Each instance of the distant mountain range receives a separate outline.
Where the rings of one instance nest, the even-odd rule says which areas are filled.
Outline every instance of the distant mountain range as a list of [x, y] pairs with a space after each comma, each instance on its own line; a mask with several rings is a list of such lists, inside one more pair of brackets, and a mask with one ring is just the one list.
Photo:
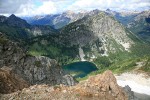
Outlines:
[[[144, 35], [149, 37], [149, 19], [147, 11], [140, 13], [136, 12], [120, 13], [107, 9], [105, 12], [97, 10], [89, 11], [91, 12], [74, 13], [70, 11], [66, 12], [62, 14], [54, 15], [49, 15], [30, 18], [25, 18], [27, 22], [24, 20], [19, 18], [14, 15], [8, 17], [0, 16], [0, 31], [4, 33], [14, 40], [23, 43], [24, 47], [28, 47], [28, 52], [33, 55], [43, 55], [52, 58], [56, 59], [62, 63], [66, 63], [70, 60], [74, 61], [75, 60], [92, 60], [100, 56], [110, 56], [108, 55], [124, 52], [128, 52], [133, 51], [130, 49], [138, 43], [136, 42], [143, 43], [145, 40], [141, 37], [137, 37], [140, 36], [138, 32], [131, 29], [135, 27], [133, 22], [138, 22], [137, 25], [139, 28], [141, 23], [145, 23], [144, 24], [142, 29], [148, 32]], [[61, 25], [58, 27], [61, 29], [54, 29], [57, 25]], [[54, 22], [52, 26], [49, 23], [49, 21]], [[61, 22], [67, 22], [62, 25]], [[38, 25], [31, 25], [36, 24]], [[66, 20], [69, 19], [69, 21]], [[31, 23], [36, 22], [37, 23]]]
[[[112, 16], [117, 20], [131, 31], [136, 34], [142, 39], [143, 39], [147, 42], [150, 42], [150, 30], [149, 32], [150, 26], [148, 22], [147, 24], [146, 18], [149, 18], [150, 14], [150, 11], [145, 11], [141, 12], [135, 11], [125, 11], [119, 12], [113, 11], [109, 9], [108, 9], [104, 12], [110, 16]], [[57, 29], [59, 29], [71, 23], [83, 18], [83, 17], [96, 14], [96, 13], [103, 12], [97, 9], [96, 10], [90, 11], [80, 12], [76, 13], [72, 11], [67, 11], [61, 14], [51, 15], [40, 16], [28, 17], [24, 18], [26, 21], [32, 25], [49, 25], [54, 28]]]
[[92, 15], [92, 14], [100, 12], [99, 10], [92, 10], [94, 11], [86, 12], [88, 11], [76, 13], [72, 11], [67, 11], [61, 14], [49, 15], [41, 16], [27, 17], [23, 17], [23, 19], [25, 19], [29, 24], [34, 25], [49, 25], [56, 29], [62, 28], [63, 27], [69, 24], [70, 23], [71, 23], [83, 18], [84, 16], [88, 15]]
[[2, 16], [0, 16], [0, 31], [6, 34], [11, 38], [18, 41], [23, 40], [29, 41], [28, 40], [28, 39], [38, 35], [50, 34], [57, 33], [55, 29], [54, 29], [50, 26], [33, 25], [28, 24], [26, 21], [18, 17], [16, 17], [13, 13], [12, 15], [8, 17]]
[[[91, 75], [98, 74], [106, 70], [111, 70], [115, 73], [119, 74], [133, 70], [137, 71], [141, 71], [145, 74], [149, 74], [150, 70], [149, 66], [150, 58], [150, 18], [149, 11], [139, 12], [116, 12], [109, 9], [105, 11], [94, 10], [89, 12], [82, 12], [76, 13], [69, 11], [61, 14], [41, 16], [31, 17], [27, 17], [22, 19], [12, 14], [10, 17], [0, 16], [0, 79], [2, 85], [0, 85], [0, 93], [11, 93], [22, 89], [24, 90], [11, 94], [17, 98], [16, 95], [22, 98], [26, 92], [31, 92], [38, 95], [42, 93], [45, 99], [46, 98], [45, 93], [51, 98], [55, 94], [61, 93], [60, 97], [68, 98], [72, 97], [79, 98], [83, 96], [86, 99], [93, 99], [94, 95], [98, 99], [102, 96], [106, 100], [107, 92], [110, 99], [115, 99], [121, 100], [127, 98], [124, 93], [121, 89], [116, 83], [116, 80], [111, 71], [106, 71], [104, 74], [98, 75], [94, 78], [91, 77], [86, 81], [78, 83], [74, 78], [81, 80]], [[88, 66], [83, 67], [83, 65], [79, 66], [78, 67], [78, 63], [75, 67], [70, 66], [64, 67], [66, 65], [71, 64], [74, 62], [79, 62], [86, 63], [83, 61], [89, 62], [94, 66], [94, 70], [89, 68]], [[123, 88], [130, 94], [127, 95], [133, 98], [133, 93], [129, 87], [130, 86], [126, 86], [127, 89]], [[50, 86], [44, 85], [41, 86], [36, 84], [47, 84], [54, 87], [47, 88]], [[78, 85], [71, 87], [67, 87], [63, 85], [71, 86], [76, 84]], [[35, 85], [27, 89], [23, 89], [31, 85]], [[13, 97], [9, 94], [8, 94], [11, 99]], [[6, 96], [0, 94], [3, 98]], [[26, 97], [31, 99], [30, 95]], [[67, 96], [69, 92], [71, 96]], [[82, 70], [85, 70], [88, 69], [87, 72]], [[36, 88], [39, 92], [35, 91]], [[48, 94], [51, 93], [51, 97]], [[67, 74], [68, 72], [72, 75]], [[75, 94], [71, 95], [75, 92]], [[70, 76], [73, 75], [74, 77]]]
[[139, 36], [139, 38], [143, 39], [145, 41], [150, 43], [150, 25], [149, 20], [150, 16], [149, 18], [150, 14], [150, 10], [145, 11], [141, 12], [118, 12], [112, 11], [108, 9], [108, 10], [105, 11], [110, 15], [114, 16], [116, 19], [117, 20], [121, 23], [131, 31]]

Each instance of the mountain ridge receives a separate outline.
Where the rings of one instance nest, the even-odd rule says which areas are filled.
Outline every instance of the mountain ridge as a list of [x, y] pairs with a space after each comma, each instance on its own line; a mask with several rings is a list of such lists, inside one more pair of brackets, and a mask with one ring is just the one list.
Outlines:
[[18, 75], [26, 81], [31, 85], [36, 84], [41, 84], [43, 83], [52, 85], [61, 84], [69, 85], [73, 85], [76, 83], [74, 79], [69, 75], [65, 73], [59, 65], [56, 60], [48, 58], [49, 57], [39, 56], [34, 56], [27, 54], [27, 52], [22, 48], [17, 44], [19, 43], [13, 42], [7, 38], [4, 34], [0, 32], [0, 68], [2, 68], [5, 66], [6, 66], [11, 69], [13, 73]]
[[[100, 51], [99, 47], [101, 47], [103, 48], [102, 51], [105, 51], [105, 48], [109, 49], [105, 46], [106, 44], [113, 40], [114, 41], [119, 44], [117, 49], [123, 49], [124, 46], [124, 50], [127, 50], [130, 46], [128, 45], [133, 44], [132, 40], [129, 38], [128, 37], [124, 27], [112, 18], [108, 16], [104, 13], [98, 13], [97, 15], [91, 16], [87, 16], [82, 19], [70, 24], [62, 29], [61, 34], [62, 34], [65, 36], [63, 38], [68, 35], [65, 40], [67, 39], [67, 42], [65, 43], [73, 43], [70, 45], [78, 45], [82, 47], [83, 47], [89, 43], [90, 45], [95, 42], [92, 41], [97, 41], [97, 43], [95, 43], [96, 48]], [[107, 51], [111, 51], [113, 50], [109, 50]], [[130, 34], [132, 33], [127, 33]], [[63, 34], [68, 34], [66, 35]], [[120, 46], [122, 45], [122, 47]], [[106, 54], [108, 54], [107, 52]], [[114, 51], [115, 53], [115, 50]]]

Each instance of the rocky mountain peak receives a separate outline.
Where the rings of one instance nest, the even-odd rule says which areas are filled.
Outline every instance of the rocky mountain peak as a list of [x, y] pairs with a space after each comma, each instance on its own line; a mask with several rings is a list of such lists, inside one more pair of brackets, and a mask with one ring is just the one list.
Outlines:
[[[118, 50], [125, 51], [123, 50], [128, 51], [130, 47], [133, 43], [133, 41], [129, 38], [127, 34], [131, 34], [132, 33], [127, 33], [125, 28], [117, 21], [112, 17], [111, 17], [104, 13], [106, 12], [100, 12], [96, 14], [95, 14], [92, 16], [86, 16], [82, 19], [75, 22], [69, 25], [62, 29], [62, 35], [66, 34], [65, 35], [63, 38], [65, 37], [67, 39], [63, 39], [69, 41], [70, 44], [73, 45], [78, 45], [82, 48], [87, 48], [86, 46], [91, 49], [90, 53], [92, 52], [96, 53], [91, 55], [97, 56], [98, 55], [106, 55], [110, 52], [114, 53], [115, 52]], [[115, 47], [118, 46], [117, 48]], [[62, 38], [61, 40], [63, 40]], [[67, 41], [66, 43], [68, 43]], [[88, 55], [90, 55], [89, 53]], [[84, 53], [84, 50], [83, 51]], [[98, 52], [95, 52], [96, 51]]]
[[18, 27], [25, 28], [29, 28], [30, 26], [26, 21], [18, 17], [13, 14], [11, 15], [7, 18], [6, 23], [10, 26]]
[[110, 8], [106, 9], [107, 12], [108, 10], [108, 12], [112, 10], [108, 9]]
[[14, 18], [18, 18], [13, 14], [12, 14], [8, 17]]
[[62, 13], [64, 14], [71, 15], [76, 13], [70, 10], [68, 10]]
[[109, 15], [112, 16], [113, 14], [113, 16], [119, 13], [117, 13], [117, 12], [112, 10], [108, 8], [108, 10], [107, 8], [105, 12]]
[[96, 9], [91, 11], [86, 15], [95, 15], [101, 12], [100, 10]]

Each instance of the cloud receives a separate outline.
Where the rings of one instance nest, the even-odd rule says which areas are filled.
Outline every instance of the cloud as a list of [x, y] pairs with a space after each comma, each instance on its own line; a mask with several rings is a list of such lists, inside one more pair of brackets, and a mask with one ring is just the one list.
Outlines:
[[76, 2], [68, 7], [68, 9], [76, 10], [85, 9], [83, 10], [88, 10], [97, 9], [95, 8], [103, 10], [108, 8], [112, 9], [111, 8], [115, 10], [124, 10], [122, 9], [131, 10], [145, 10], [147, 7], [147, 9], [149, 8], [150, 10], [150, 1], [148, 0], [87, 0], [89, 1], [85, 0], [76, 0]]
[[38, 6], [33, 3], [31, 3], [31, 2], [24, 5], [21, 5], [20, 7], [16, 12], [17, 15], [23, 16], [30, 15], [30, 16], [35, 15], [42, 15], [56, 13], [57, 10], [56, 9], [55, 3], [51, 1], [46, 1], [42, 2], [41, 6]]
[[12, 14], [12, 13], [16, 14], [20, 16], [26, 16], [31, 15], [29, 16], [37, 15], [50, 14], [61, 13], [67, 10], [79, 11], [82, 10], [90, 10], [97, 9], [104, 10], [108, 8], [112, 9], [113, 10], [143, 10], [150, 9], [150, 4], [149, 0], [14, 0], [0, 0], [0, 14]]
[[21, 6], [19, 5], [25, 4], [30, 0], [14, 0], [16, 1], [12, 0], [0, 0], [0, 13], [5, 13], [5, 14], [9, 13], [13, 13], [17, 11], [16, 10]]

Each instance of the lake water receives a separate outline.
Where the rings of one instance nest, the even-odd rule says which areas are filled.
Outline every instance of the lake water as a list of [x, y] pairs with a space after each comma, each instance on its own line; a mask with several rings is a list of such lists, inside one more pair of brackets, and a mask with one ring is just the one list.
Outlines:
[[76, 62], [63, 66], [63, 68], [64, 70], [69, 72], [74, 75], [75, 78], [79, 78], [80, 76], [80, 78], [85, 77], [85, 76], [93, 71], [99, 70], [98, 69], [95, 64], [94, 64], [90, 62], [84, 61], [82, 62]]

